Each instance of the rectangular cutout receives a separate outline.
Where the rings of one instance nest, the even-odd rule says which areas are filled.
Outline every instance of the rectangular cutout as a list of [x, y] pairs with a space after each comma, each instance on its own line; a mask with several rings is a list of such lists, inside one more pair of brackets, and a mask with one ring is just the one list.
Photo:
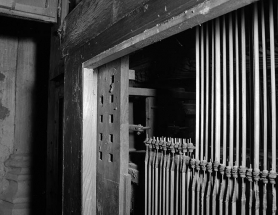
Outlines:
[[103, 139], [103, 133], [99, 133], [99, 140], [102, 141]]
[[114, 83], [115, 76], [113, 74], [111, 77], [111, 84]]
[[100, 123], [103, 123], [103, 115], [100, 115]]
[[113, 134], [110, 134], [109, 137], [109, 142], [112, 143], [113, 143]]
[[113, 120], [113, 114], [110, 114], [109, 117], [109, 123], [113, 123], [114, 118]]
[[101, 96], [100, 97], [100, 101], [101, 105], [103, 105], [104, 99], [103, 95]]
[[102, 160], [102, 151], [99, 151], [99, 160]]
[[108, 156], [108, 160], [109, 162], [113, 162], [113, 154], [110, 154], [109, 152]]
[[110, 103], [113, 103], [114, 101], [114, 95], [110, 95]]

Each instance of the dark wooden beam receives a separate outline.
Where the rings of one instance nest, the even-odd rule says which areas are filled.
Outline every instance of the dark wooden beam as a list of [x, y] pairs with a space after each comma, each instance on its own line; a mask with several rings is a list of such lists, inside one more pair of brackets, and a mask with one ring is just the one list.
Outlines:
[[[109, 15], [103, 16], [106, 10], [111, 11], [102, 7], [103, 13], [96, 9], [102, 6], [97, 5], [89, 12], [94, 13], [102, 13], [98, 16], [95, 15], [94, 20], [84, 26], [84, 24], [77, 26], [77, 23], [88, 19], [84, 18], [84, 15], [78, 18], [77, 14], [73, 13], [68, 16], [65, 21], [64, 36], [62, 44], [63, 55], [68, 55], [83, 47], [90, 52], [89, 57], [93, 57], [105, 51], [106, 62], [116, 58], [106, 58], [115, 52], [121, 52], [122, 54], [116, 57], [120, 57], [133, 51], [182, 31], [239, 8], [257, 0], [210, 0], [206, 1], [202, 0], [174, 1], [170, 0], [162, 1], [151, 0], [136, 6], [130, 7], [129, 8], [137, 7], [129, 12], [129, 10], [121, 11], [121, 18], [113, 20]], [[83, 3], [77, 6], [77, 11], [82, 12], [81, 7], [91, 8], [90, 4]], [[106, 51], [110, 49], [110, 54]], [[96, 61], [100, 61], [99, 57]]]

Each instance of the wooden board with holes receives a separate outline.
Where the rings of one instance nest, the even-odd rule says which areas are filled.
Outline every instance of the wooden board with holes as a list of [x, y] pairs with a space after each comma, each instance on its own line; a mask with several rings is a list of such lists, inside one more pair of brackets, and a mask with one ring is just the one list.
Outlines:
[[97, 169], [96, 188], [97, 186], [96, 200], [97, 214], [121, 214], [124, 196], [124, 175], [127, 174], [128, 168], [128, 74], [128, 59], [127, 57], [114, 61], [99, 68], [97, 86], [98, 84], [97, 95]]

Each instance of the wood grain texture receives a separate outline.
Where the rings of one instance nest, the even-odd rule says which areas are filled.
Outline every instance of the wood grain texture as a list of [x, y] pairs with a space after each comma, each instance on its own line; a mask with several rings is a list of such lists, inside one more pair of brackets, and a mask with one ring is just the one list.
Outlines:
[[118, 21], [122, 18], [128, 13], [148, 0], [132, 0], [128, 1], [122, 0], [87, 0], [80, 2], [77, 6], [70, 14], [66, 19], [64, 25], [65, 29], [63, 35], [64, 46], [71, 47], [82, 44], [86, 41], [89, 41], [90, 39], [95, 37], [104, 31], [108, 28], [114, 23]]
[[[90, 53], [90, 58], [93, 58], [88, 63], [94, 68], [135, 51], [153, 43], [193, 27], [214, 18], [251, 3], [256, 0], [247, 0], [243, 1], [235, 0], [211, 0], [203, 2], [199, 2], [189, 6], [188, 3], [183, 7], [175, 5], [177, 8], [173, 9], [174, 13], [167, 10], [170, 14], [169, 16], [165, 15], [165, 16], [160, 15], [157, 19], [157, 11], [153, 11], [150, 9], [145, 11], [145, 7], [141, 7], [111, 26], [104, 32], [93, 38], [84, 45], [84, 49], [88, 49]], [[70, 50], [62, 44], [63, 54], [67, 55], [76, 48], [79, 46], [76, 46]], [[152, 8], [149, 4], [148, 8]]]
[[67, 72], [65, 73], [64, 98], [64, 146], [65, 144], [64, 153], [64, 186], [63, 209], [63, 214], [81, 214], [82, 201], [81, 190], [81, 173], [82, 165], [81, 167], [82, 125], [82, 69], [81, 64], [78, 63], [77, 59], [73, 60], [67, 61], [65, 63], [65, 69]]
[[97, 143], [97, 70], [93, 70], [84, 68], [83, 73], [83, 128], [82, 130], [83, 134], [82, 155], [82, 214], [87, 215], [96, 215], [96, 181]]
[[[97, 176], [96, 181], [97, 191], [96, 196], [97, 200], [97, 214], [122, 214], [125, 209], [126, 193], [126, 183], [125, 175], [128, 174], [128, 152], [129, 147], [128, 136], [128, 86], [129, 68], [128, 63], [128, 57], [114, 61], [99, 68], [98, 80], [97, 105], [97, 130], [98, 136], [97, 157]], [[111, 100], [111, 96], [113, 96], [113, 100]]]

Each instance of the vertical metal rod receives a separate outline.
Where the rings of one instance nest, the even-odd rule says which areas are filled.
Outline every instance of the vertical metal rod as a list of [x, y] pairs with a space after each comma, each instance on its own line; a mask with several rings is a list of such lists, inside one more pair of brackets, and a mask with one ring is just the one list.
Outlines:
[[255, 77], [254, 84], [254, 170], [259, 169], [259, 157], [260, 129], [260, 85], [259, 64], [259, 39], [258, 18], [258, 14], [257, 3], [255, 3], [254, 6], [254, 14], [253, 18], [254, 36], [254, 79]]
[[[162, 215], [163, 207], [163, 173], [164, 169], [163, 165], [164, 161], [164, 156], [163, 151], [161, 147], [160, 157], [159, 170], [159, 204], [158, 209], [159, 207], [159, 215]], [[163, 139], [161, 138], [160, 142], [161, 146], [162, 147], [163, 143]]]
[[166, 182], [166, 176], [167, 160], [167, 156], [166, 149], [167, 151], [166, 144], [166, 139], [164, 139], [163, 142], [163, 151], [164, 155], [163, 160], [163, 175], [162, 182], [163, 186], [162, 193], [163, 191], [162, 206], [162, 215], [166, 215], [166, 191], [167, 187]]
[[201, 150], [200, 154], [200, 158], [202, 159], [204, 155], [204, 95], [205, 91], [204, 86], [204, 27], [202, 24], [201, 29], [201, 127], [200, 144], [200, 150]]
[[175, 185], [174, 181], [175, 175], [175, 159], [174, 150], [172, 149], [171, 167], [170, 172], [170, 215], [174, 215], [174, 192], [175, 188], [174, 183]]
[[176, 165], [175, 169], [176, 173], [176, 187], [175, 192], [176, 196], [175, 201], [176, 204], [175, 213], [177, 215], [180, 213], [179, 210], [179, 197], [180, 191], [179, 193], [180, 188], [179, 179], [180, 173], [179, 175], [180, 165], [180, 156], [179, 154], [175, 156]]
[[230, 124], [229, 131], [230, 129], [229, 142], [229, 159], [232, 166], [233, 164], [233, 152], [234, 134], [234, 80], [233, 76], [234, 71], [233, 60], [233, 20], [232, 13], [230, 13], [229, 18], [229, 68], [230, 86], [229, 84], [230, 91], [229, 89], [230, 95], [230, 104], [229, 102], [230, 108]]
[[155, 168], [156, 158], [155, 147], [155, 143], [156, 139], [154, 137], [152, 143], [153, 153], [152, 168], [152, 183], [151, 181], [152, 185], [152, 201], [151, 199], [152, 203], [152, 215], [156, 214], [155, 213]]
[[[215, 49], [215, 44], [214, 39], [215, 41], [214, 30], [215, 32], [214, 26], [214, 22], [211, 23], [212, 27], [212, 37], [211, 35], [212, 45], [211, 49], [212, 51], [212, 61], [211, 66], [212, 64], [211, 73], [211, 77], [212, 75], [211, 82], [212, 82], [211, 87], [211, 158], [213, 161], [214, 157], [214, 122], [214, 110], [215, 112], [214, 102], [215, 84], [215, 74], [214, 63], [215, 55], [214, 57]], [[202, 160], [202, 157], [201, 158]]]
[[170, 164], [170, 152], [167, 156], [166, 172], [166, 208], [165, 206], [166, 215], [169, 215], [169, 194], [170, 190], [169, 188], [170, 184], [169, 180]]
[[223, 165], [227, 165], [226, 164], [227, 155], [226, 157], [227, 146], [227, 74], [226, 49], [226, 24], [225, 17], [227, 16], [223, 16], [222, 21], [222, 52], [223, 60], [222, 58], [223, 64], [223, 162], [222, 160]]
[[154, 201], [155, 200], [154, 204], [155, 208], [154, 213], [155, 211], [155, 215], [158, 215], [158, 184], [159, 186], [158, 177], [159, 179], [158, 170], [159, 159], [160, 152], [159, 154], [158, 150], [156, 150], [156, 154], [155, 167], [155, 192], [154, 199], [155, 197]]
[[239, 82], [239, 39], [238, 20], [238, 14], [236, 10], [235, 13], [235, 47], [236, 65], [236, 164], [234, 165], [238, 166], [239, 164], [239, 142], [240, 142], [239, 138], [240, 134], [240, 122], [239, 118], [240, 110], [239, 112], [240, 107], [239, 100], [240, 91]]
[[263, 152], [264, 156], [263, 161], [263, 166], [266, 171], [267, 167], [267, 71], [266, 52], [266, 48], [265, 23], [264, 4], [263, 0], [261, 3], [261, 23], [262, 43], [262, 49], [263, 69], [263, 116], [264, 114], [263, 119], [264, 119], [263, 126], [264, 129], [263, 134], [263, 148], [264, 146]]
[[215, 140], [215, 161], [220, 161], [220, 152], [221, 132], [221, 76], [220, 72], [221, 68], [221, 63], [220, 44], [220, 20], [221, 19], [217, 18], [215, 24], [216, 24], [215, 29], [215, 44], [216, 54], [215, 58], [216, 62], [215, 78], [216, 84], [216, 121]]
[[200, 215], [201, 214], [200, 211], [200, 195], [201, 181], [202, 183], [200, 172], [200, 161], [198, 160], [196, 160], [196, 164], [197, 176], [197, 200], [196, 209], [197, 207], [196, 213], [197, 211], [196, 215]]
[[206, 25], [206, 59], [206, 115], [205, 136], [205, 157], [208, 158], [208, 137], [208, 132], [209, 114], [209, 33], [208, 22]]
[[210, 199], [211, 193], [212, 177], [212, 164], [210, 161], [207, 165], [207, 169], [209, 174], [209, 177], [207, 187], [206, 202], [206, 213], [204, 214], [209, 215], [211, 214], [210, 211], [211, 206], [210, 201], [211, 203]]
[[269, 179], [270, 177], [270, 182], [272, 185], [272, 197], [273, 195], [272, 202], [272, 214], [276, 214], [277, 207], [276, 202], [276, 189], [275, 185], [276, 171], [276, 125], [276, 90], [275, 63], [275, 44], [274, 23], [273, 0], [270, 0], [269, 5], [269, 17], [270, 37], [270, 50], [271, 70], [271, 105], [272, 125], [272, 169], [270, 172]]
[[181, 173], [182, 177], [181, 178], [181, 214], [186, 214], [186, 203], [185, 205], [186, 200], [188, 197], [187, 198], [185, 190], [186, 182], [186, 170], [185, 159], [185, 155], [183, 155], [182, 162]]
[[145, 142], [146, 146], [145, 164], [145, 215], [148, 215], [148, 169], [149, 155], [149, 151], [148, 147], [149, 149], [147, 142], [148, 140], [148, 136]]
[[241, 56], [242, 62], [241, 66], [242, 72], [242, 166], [245, 167], [246, 167], [246, 147], [247, 141], [246, 143], [247, 131], [247, 120], [246, 122], [247, 117], [247, 113], [246, 109], [247, 105], [246, 102], [247, 98], [246, 94], [246, 40], [245, 21], [245, 12], [243, 8], [241, 11]]
[[196, 140], [195, 138], [196, 146], [195, 155], [196, 159], [199, 159], [199, 146], [200, 128], [200, 90], [200, 52], [199, 54], [200, 49], [199, 26], [197, 26], [196, 29], [196, 67], [196, 130]]
[[263, 119], [263, 167], [264, 169], [262, 173], [262, 177], [264, 185], [263, 188], [263, 215], [267, 215], [267, 185], [268, 181], [267, 176], [268, 176], [267, 165], [267, 127], [268, 129], [267, 120], [267, 70], [266, 49], [266, 39], [265, 30], [266, 32], [265, 23], [265, 12], [264, 3], [262, 0], [261, 5], [261, 23], [262, 43], [262, 49], [263, 69]]
[[151, 210], [152, 206], [151, 208], [152, 202], [152, 167], [153, 157], [153, 153], [151, 143], [149, 145], [150, 158], [149, 158], [148, 175], [148, 186], [149, 184], [148, 189], [148, 214], [151, 215]]
[[191, 208], [191, 215], [195, 215], [195, 192], [198, 174], [196, 171], [195, 173], [196, 161], [193, 157], [193, 159], [191, 159], [190, 163], [191, 165], [193, 178], [192, 181], [193, 179], [192, 184], [192, 190], [191, 194], [192, 193], [191, 197], [192, 201]]
[[276, 122], [276, 88], [275, 84], [276, 80], [275, 73], [275, 44], [274, 25], [274, 17], [273, 6], [273, 2], [274, 1], [270, 0], [269, 7], [269, 18], [270, 38], [270, 50], [271, 70], [271, 101], [272, 129], [272, 171], [273, 169], [276, 173]]
[[190, 159], [188, 156], [186, 159], [187, 168], [186, 189], [186, 206], [187, 206], [186, 210], [186, 214], [189, 214], [190, 205], [190, 201], [189, 201], [190, 199], [189, 194], [190, 194], [189, 190], [190, 184], [193, 179], [194, 175], [192, 178], [191, 172], [191, 168], [189, 168]]

